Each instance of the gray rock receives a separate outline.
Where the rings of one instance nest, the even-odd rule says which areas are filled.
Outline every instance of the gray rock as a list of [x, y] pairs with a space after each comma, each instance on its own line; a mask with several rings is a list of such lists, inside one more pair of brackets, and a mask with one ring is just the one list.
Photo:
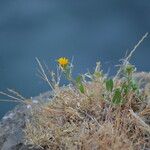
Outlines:
[[1, 149], [2, 150], [11, 150], [13, 146], [20, 145], [18, 144], [23, 143], [22, 136], [23, 138], [23, 132], [20, 128], [19, 130], [13, 133], [8, 136], [6, 141], [4, 143]]
[[[33, 148], [30, 146], [24, 144], [24, 136], [23, 129], [25, 128], [26, 122], [26, 121], [30, 119], [30, 115], [29, 111], [30, 107], [26, 105], [21, 104], [17, 106], [12, 110], [7, 113], [2, 119], [0, 123], [0, 150], [41, 150], [39, 149]], [[37, 104], [38, 103], [44, 102], [44, 103], [52, 99], [52, 94], [51, 92], [47, 92], [43, 94], [42, 94], [39, 96], [32, 98], [32, 101], [33, 103], [31, 107], [35, 107]]]

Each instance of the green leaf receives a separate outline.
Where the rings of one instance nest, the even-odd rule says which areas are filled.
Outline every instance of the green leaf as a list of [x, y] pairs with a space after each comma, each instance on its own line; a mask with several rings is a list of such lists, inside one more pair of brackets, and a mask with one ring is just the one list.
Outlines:
[[83, 81], [82, 76], [78, 76], [76, 79], [76, 85], [78, 89], [79, 89], [81, 93], [84, 93], [85, 92], [84, 87], [82, 83], [82, 79]]
[[80, 84], [79, 86], [78, 84], [80, 92], [83, 93], [84, 93], [84, 88], [83, 84]]
[[112, 101], [113, 104], [121, 104], [122, 103], [122, 99], [121, 90], [120, 89], [116, 89], [114, 93], [114, 95]]
[[106, 87], [107, 91], [108, 91], [112, 92], [114, 84], [113, 85], [113, 80], [111, 79], [107, 80], [106, 81]]
[[76, 83], [79, 84], [82, 82], [82, 76], [78, 76], [76, 79]]
[[136, 69], [133, 65], [129, 64], [125, 66], [125, 73], [127, 73], [127, 75], [131, 75]]
[[135, 80], [132, 80], [131, 83], [132, 83], [131, 86], [133, 91], [135, 91], [139, 89], [139, 88]]
[[125, 95], [129, 95], [128, 94], [130, 90], [129, 85], [128, 86], [126, 82], [124, 82], [121, 87], [121, 91], [124, 92]]

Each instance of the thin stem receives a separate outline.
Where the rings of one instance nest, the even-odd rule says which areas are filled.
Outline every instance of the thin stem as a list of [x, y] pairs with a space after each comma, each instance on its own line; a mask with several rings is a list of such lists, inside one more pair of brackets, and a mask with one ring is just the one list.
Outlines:
[[148, 31], [139, 41], [134, 47], [129, 54], [124, 60], [122, 66], [121, 64], [120, 68], [117, 73], [115, 77], [114, 76], [114, 80], [116, 80], [116, 77], [117, 79], [122, 71], [122, 67], [126, 65], [127, 65], [128, 62], [135, 51], [140, 45], [148, 35]]

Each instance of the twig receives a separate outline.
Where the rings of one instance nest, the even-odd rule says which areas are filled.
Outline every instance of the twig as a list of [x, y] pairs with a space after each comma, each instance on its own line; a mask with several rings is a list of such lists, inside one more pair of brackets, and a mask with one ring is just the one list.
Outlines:
[[148, 32], [146, 33], [145, 34], [141, 39], [134, 47], [126, 58], [125, 61], [129, 61], [129, 60], [135, 51], [140, 45], [148, 35]]
[[50, 82], [43, 68], [41, 63], [40, 62], [38, 58], [36, 58], [36, 62], [37, 61], [40, 68], [41, 74], [42, 76], [48, 84], [53, 91], [54, 89], [54, 88], [52, 84]]
[[18, 102], [22, 103], [22, 101], [13, 100], [5, 99], [0, 99], [0, 102], [11, 102], [20, 103]]
[[25, 100], [26, 98], [22, 96], [22, 95], [15, 91], [11, 89], [7, 88], [8, 91], [13, 94], [20, 98], [20, 99]]
[[0, 94], [4, 95], [11, 98], [20, 102], [20, 101], [23, 102], [25, 102], [23, 100], [13, 96], [8, 94], [4, 92], [0, 92]]
[[114, 80], [118, 77], [122, 70], [122, 66], [123, 66], [127, 65], [128, 62], [131, 57], [135, 51], [140, 45], [148, 35], [148, 31], [139, 41], [134, 47], [129, 54], [124, 60], [122, 65], [121, 64], [120, 68], [117, 73], [114, 79]]

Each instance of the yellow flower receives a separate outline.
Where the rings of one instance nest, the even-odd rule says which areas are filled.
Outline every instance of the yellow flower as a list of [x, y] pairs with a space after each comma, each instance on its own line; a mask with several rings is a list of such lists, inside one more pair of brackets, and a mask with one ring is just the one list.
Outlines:
[[69, 64], [69, 60], [68, 59], [64, 57], [60, 57], [57, 61], [60, 66], [64, 69], [65, 69], [65, 67]]

